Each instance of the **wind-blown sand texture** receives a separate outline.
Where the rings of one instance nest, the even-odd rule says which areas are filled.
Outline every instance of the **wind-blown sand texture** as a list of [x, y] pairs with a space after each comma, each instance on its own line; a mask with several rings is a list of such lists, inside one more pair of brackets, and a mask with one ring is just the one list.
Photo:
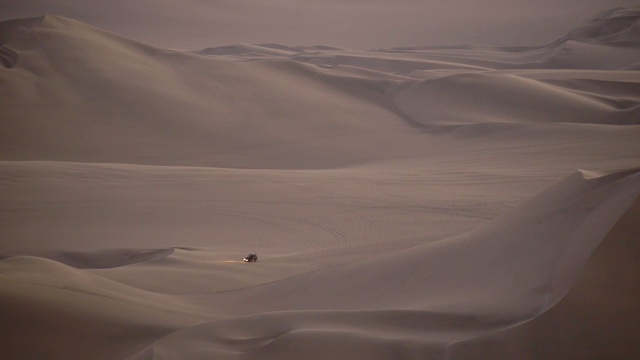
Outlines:
[[[544, 46], [496, 48], [477, 46], [387, 49], [364, 52], [326, 46], [290, 47], [274, 44], [240, 45], [183, 52], [151, 47], [67, 18], [53, 16], [0, 23], [0, 357], [8, 359], [570, 359], [640, 359], [640, 119], [640, 9], [617, 9], [604, 13], [560, 39]], [[240, 261], [249, 252], [259, 253], [258, 263]]]

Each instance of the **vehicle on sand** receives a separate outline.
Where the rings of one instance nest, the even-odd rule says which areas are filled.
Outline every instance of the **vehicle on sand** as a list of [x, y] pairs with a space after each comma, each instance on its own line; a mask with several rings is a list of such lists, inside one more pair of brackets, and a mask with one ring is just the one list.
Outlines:
[[258, 258], [257, 254], [253, 253], [252, 253], [243, 259], [243, 262], [257, 262]]

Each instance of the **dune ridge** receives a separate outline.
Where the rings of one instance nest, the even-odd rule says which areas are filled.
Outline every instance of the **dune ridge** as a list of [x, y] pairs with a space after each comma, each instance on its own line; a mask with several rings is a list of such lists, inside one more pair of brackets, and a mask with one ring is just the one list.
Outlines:
[[144, 262], [162, 259], [173, 254], [176, 248], [167, 248], [165, 249], [151, 249], [147, 250], [131, 249], [112, 249], [100, 251], [88, 251], [84, 252], [76, 251], [65, 251], [43, 257], [49, 258], [73, 267], [77, 269], [105, 269], [119, 267]]

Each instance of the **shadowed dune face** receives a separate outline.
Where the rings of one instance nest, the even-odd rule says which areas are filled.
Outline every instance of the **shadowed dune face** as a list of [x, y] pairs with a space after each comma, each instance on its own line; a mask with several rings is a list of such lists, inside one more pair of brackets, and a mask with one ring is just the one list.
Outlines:
[[453, 359], [465, 359], [469, 357], [484, 359], [494, 359], [508, 356], [520, 358], [532, 353], [539, 357], [564, 359], [607, 358], [631, 359], [640, 356], [640, 348], [634, 340], [640, 331], [637, 322], [629, 320], [639, 317], [637, 302], [640, 293], [640, 289], [637, 281], [640, 271], [637, 260], [640, 253], [640, 224], [638, 220], [640, 208], [640, 201], [638, 197], [610, 231], [583, 267], [571, 289], [558, 304], [540, 316], [520, 326], [499, 332], [455, 345]]
[[6, 68], [12, 68], [15, 64], [17, 60], [17, 54], [13, 51], [9, 49], [4, 48], [0, 48], [0, 64]]
[[[270, 43], [232, 45], [189, 52], [155, 48], [59, 15], [0, 23], [0, 319], [0, 356], [15, 359], [350, 359], [633, 359], [640, 356], [636, 343], [638, 307], [637, 223], [640, 188], [640, 94], [639, 9], [616, 9], [603, 13], [557, 40], [537, 47], [448, 46], [359, 51], [333, 46], [287, 46]], [[248, 253], [259, 253], [259, 262], [241, 262]]]
[[31, 31], [40, 22], [39, 18], [28, 20], [19, 20], [7, 21], [0, 23], [0, 65], [6, 68], [10, 69], [17, 63], [18, 57], [17, 53], [9, 48], [4, 46], [7, 43], [11, 42], [13, 39], [24, 36]]
[[49, 358], [54, 359], [78, 359], [90, 357], [98, 359], [122, 358], [137, 351], [145, 345], [178, 329], [201, 321], [208, 316], [182, 300], [158, 294], [149, 293], [96, 276], [91, 275], [51, 260], [33, 257], [14, 257], [0, 261], [0, 299], [2, 319], [3, 352], [8, 358], [19, 359]]

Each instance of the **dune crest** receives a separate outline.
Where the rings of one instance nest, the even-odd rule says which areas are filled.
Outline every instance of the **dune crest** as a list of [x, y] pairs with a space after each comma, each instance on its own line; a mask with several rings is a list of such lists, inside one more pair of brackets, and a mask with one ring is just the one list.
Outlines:
[[168, 248], [164, 249], [151, 249], [147, 250], [127, 249], [118, 249], [99, 251], [65, 251], [48, 255], [47, 257], [78, 269], [103, 269], [114, 268], [139, 263], [163, 259], [174, 253], [175, 248]]

